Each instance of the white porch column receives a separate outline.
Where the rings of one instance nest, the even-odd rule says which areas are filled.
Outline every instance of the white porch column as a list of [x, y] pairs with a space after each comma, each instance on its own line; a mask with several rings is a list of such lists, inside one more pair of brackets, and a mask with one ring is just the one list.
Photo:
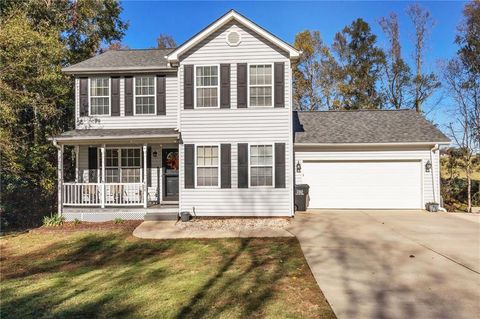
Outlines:
[[101, 207], [104, 208], [105, 208], [106, 189], [105, 184], [105, 152], [106, 152], [105, 148], [105, 144], [104, 143], [101, 147], [101, 187], [102, 191], [101, 202]]
[[57, 162], [58, 168], [57, 166], [58, 192], [58, 200], [57, 204], [58, 210], [58, 215], [62, 217], [63, 209], [63, 160], [63, 156], [64, 146], [60, 144], [60, 149], [58, 149], [57, 156]]
[[79, 145], [75, 145], [75, 182], [79, 183]]
[[148, 192], [147, 179], [147, 144], [143, 144], [143, 191], [144, 189], [143, 196], [143, 207], [146, 208], [147, 208], [147, 204], [148, 196], [147, 198]]

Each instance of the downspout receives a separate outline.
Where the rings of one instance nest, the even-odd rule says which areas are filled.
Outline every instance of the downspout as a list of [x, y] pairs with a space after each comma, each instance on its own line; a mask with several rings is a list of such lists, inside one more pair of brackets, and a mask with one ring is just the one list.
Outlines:
[[[438, 152], [439, 148], [438, 144], [434, 144], [436, 145], [430, 150], [430, 161], [432, 164], [432, 179], [433, 195], [434, 201], [439, 203], [439, 205], [440, 205], [440, 195], [438, 191], [439, 199], [437, 202], [436, 196], [437, 192], [436, 188], [436, 184], [435, 180], [436, 180], [434, 169], [434, 162], [433, 155], [437, 150]], [[447, 212], [447, 210], [443, 207], [440, 206], [438, 209], [443, 212]], [[440, 171], [440, 166], [439, 164], [438, 171], [438, 176], [441, 176], [439, 175]], [[440, 183], [440, 180], [438, 180], [438, 183]]]

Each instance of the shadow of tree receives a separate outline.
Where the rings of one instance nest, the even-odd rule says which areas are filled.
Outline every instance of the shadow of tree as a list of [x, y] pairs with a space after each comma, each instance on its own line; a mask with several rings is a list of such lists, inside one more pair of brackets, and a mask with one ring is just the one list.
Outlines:
[[[290, 313], [292, 317], [317, 317], [326, 304], [311, 275], [295, 238], [195, 240], [168, 240], [164, 241], [135, 239], [127, 233], [100, 232], [69, 236], [26, 252], [7, 250], [1, 263], [2, 280], [1, 284], [2, 318], [74, 318], [151, 317], [174, 318], [206, 318], [217, 317], [228, 318], [263, 317], [268, 314], [281, 312]], [[292, 277], [301, 278], [293, 287], [298, 290], [303, 287], [308, 295], [306, 301], [297, 296], [288, 301], [283, 301], [292, 285], [288, 279]], [[302, 309], [302, 302], [310, 302], [320, 306], [310, 311]]]

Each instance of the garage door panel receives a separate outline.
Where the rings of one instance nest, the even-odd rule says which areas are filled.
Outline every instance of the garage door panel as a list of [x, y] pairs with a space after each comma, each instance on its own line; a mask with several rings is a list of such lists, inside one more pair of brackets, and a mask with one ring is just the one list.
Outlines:
[[362, 161], [356, 162], [304, 162], [304, 182], [310, 185], [310, 208], [394, 208], [398, 209], [407, 208], [421, 208], [421, 166], [419, 161], [378, 161], [370, 162]]

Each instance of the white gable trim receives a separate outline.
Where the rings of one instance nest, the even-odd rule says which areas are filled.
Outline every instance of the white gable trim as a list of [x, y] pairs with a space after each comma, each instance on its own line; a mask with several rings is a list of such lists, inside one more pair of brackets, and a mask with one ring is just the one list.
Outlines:
[[289, 53], [289, 57], [292, 59], [296, 59], [300, 57], [300, 52], [290, 45], [267, 31], [233, 10], [232, 10], [214, 22], [168, 55], [166, 57], [170, 63], [174, 63], [178, 62], [180, 56], [199, 43], [228, 22], [235, 20], [252, 30], [261, 36], [279, 47]]

